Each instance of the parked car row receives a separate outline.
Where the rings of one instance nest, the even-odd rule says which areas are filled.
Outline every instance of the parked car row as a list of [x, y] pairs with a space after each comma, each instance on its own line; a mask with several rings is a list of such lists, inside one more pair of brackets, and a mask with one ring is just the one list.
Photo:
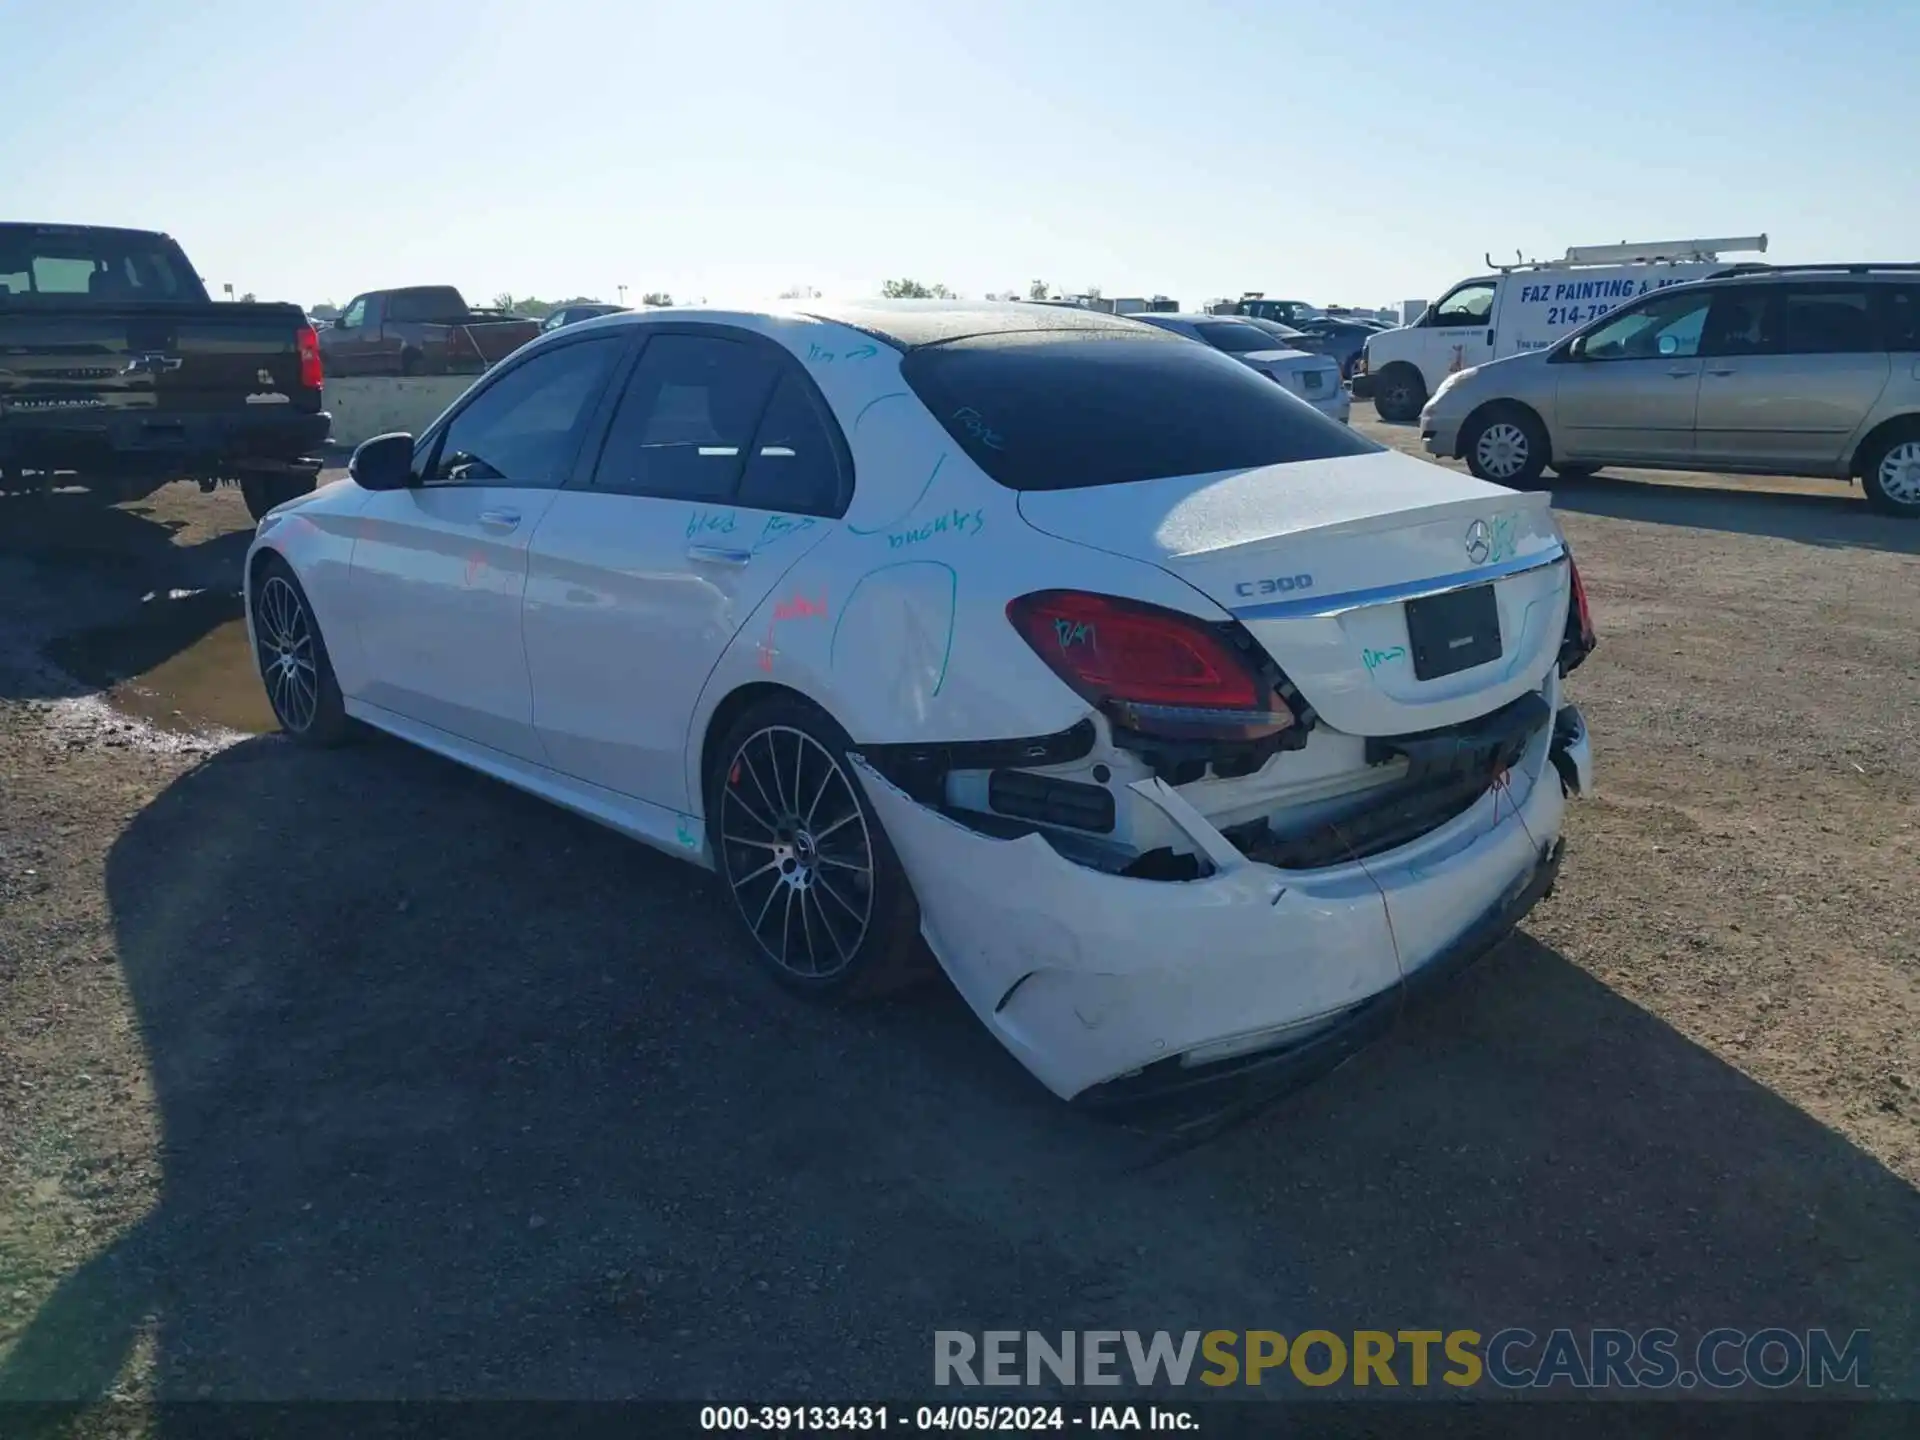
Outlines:
[[342, 483], [286, 504], [262, 521], [245, 566], [249, 633], [275, 714], [297, 740], [329, 745], [360, 721], [429, 748], [719, 873], [751, 955], [796, 992], [833, 997], [884, 990], [914, 974], [926, 945], [989, 1031], [1052, 1092], [1090, 1104], [1335, 1064], [1397, 1011], [1399, 995], [1450, 974], [1496, 942], [1553, 886], [1567, 799], [1591, 787], [1589, 739], [1560, 682], [1594, 645], [1582, 587], [1546, 497], [1518, 493], [1387, 451], [1303, 400], [1243, 336], [1183, 338], [1216, 317], [1125, 317], [1023, 304], [875, 302], [772, 312], [632, 312], [556, 328], [497, 364], [424, 433], [368, 440]]

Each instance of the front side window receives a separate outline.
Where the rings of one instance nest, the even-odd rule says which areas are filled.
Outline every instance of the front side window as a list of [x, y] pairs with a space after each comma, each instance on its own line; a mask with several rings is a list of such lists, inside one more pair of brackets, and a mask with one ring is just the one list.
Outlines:
[[1697, 357], [1707, 314], [1714, 297], [1711, 293], [1668, 293], [1613, 315], [1586, 335], [1581, 352], [1584, 359], [1598, 361]]
[[448, 426], [427, 479], [429, 483], [492, 484], [531, 488], [556, 488], [567, 478], [587, 420], [624, 346], [624, 337], [607, 336], [546, 349], [511, 367], [473, 397]]
[[672, 333], [652, 336], [634, 370], [608, 432], [592, 481], [594, 489], [664, 498], [719, 502], [734, 498], [758, 425], [779, 375], [776, 358], [761, 347], [719, 336]]
[[1443, 328], [1484, 327], [1489, 321], [1497, 289], [1495, 281], [1471, 282], [1457, 288], [1429, 311], [1432, 325]]
[[365, 297], [357, 297], [352, 301], [347, 309], [336, 322], [336, 328], [347, 329], [360, 328], [364, 323], [367, 303]]

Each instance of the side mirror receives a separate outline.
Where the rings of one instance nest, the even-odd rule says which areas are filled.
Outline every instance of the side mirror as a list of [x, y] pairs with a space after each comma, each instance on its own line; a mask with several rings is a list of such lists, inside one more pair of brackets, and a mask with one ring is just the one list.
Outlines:
[[409, 433], [390, 433], [367, 439], [356, 448], [349, 462], [348, 473], [355, 484], [370, 491], [392, 491], [407, 488], [414, 483], [412, 468], [414, 440]]
[[1566, 352], [1567, 358], [1574, 361], [1584, 360], [1586, 356], [1586, 336], [1578, 336], [1571, 341]]

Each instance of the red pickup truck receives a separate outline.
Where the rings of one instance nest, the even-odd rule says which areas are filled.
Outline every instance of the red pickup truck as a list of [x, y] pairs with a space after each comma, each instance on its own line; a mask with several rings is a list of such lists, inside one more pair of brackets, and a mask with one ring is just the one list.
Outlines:
[[479, 373], [540, 333], [539, 321], [496, 310], [472, 309], [454, 286], [419, 286], [363, 293], [352, 300], [332, 326], [319, 332], [321, 349], [328, 374], [337, 377], [354, 376]]

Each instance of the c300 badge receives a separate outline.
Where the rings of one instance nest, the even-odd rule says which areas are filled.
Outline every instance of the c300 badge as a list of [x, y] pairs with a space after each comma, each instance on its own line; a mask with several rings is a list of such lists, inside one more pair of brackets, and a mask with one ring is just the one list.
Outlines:
[[1310, 589], [1315, 581], [1310, 573], [1271, 577], [1252, 582], [1240, 582], [1235, 585], [1235, 593], [1242, 598], [1295, 592]]

